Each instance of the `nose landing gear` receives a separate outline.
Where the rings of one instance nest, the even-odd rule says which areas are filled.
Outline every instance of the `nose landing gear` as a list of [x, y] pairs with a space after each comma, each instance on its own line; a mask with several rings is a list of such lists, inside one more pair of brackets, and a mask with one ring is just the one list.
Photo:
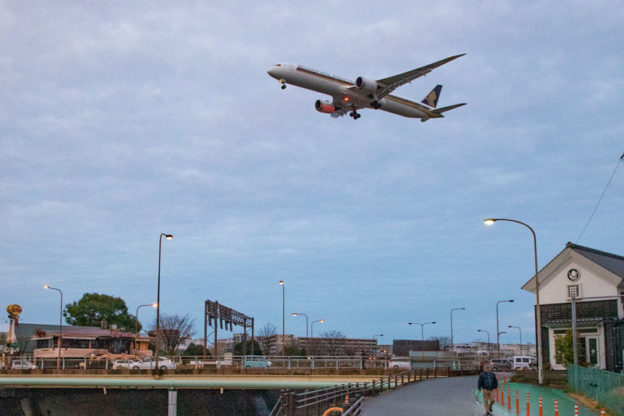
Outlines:
[[281, 79], [279, 81], [281, 85], [281, 89], [286, 89], [287, 85], [286, 87], [286, 84], [285, 80]]

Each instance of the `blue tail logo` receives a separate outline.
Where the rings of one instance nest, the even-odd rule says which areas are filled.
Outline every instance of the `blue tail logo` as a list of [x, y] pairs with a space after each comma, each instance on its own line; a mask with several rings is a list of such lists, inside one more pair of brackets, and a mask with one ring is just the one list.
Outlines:
[[436, 85], [436, 87], [421, 101], [422, 103], [434, 108], [437, 106], [438, 100], [442, 89], [442, 85]]

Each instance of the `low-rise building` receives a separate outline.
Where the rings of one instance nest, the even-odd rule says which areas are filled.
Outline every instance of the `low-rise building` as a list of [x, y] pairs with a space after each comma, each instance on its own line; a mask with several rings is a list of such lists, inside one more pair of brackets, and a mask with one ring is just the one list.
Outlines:
[[[612, 371], [619, 371], [623, 370], [624, 330], [624, 257], [571, 243], [567, 243], [564, 249], [544, 267], [539, 272], [540, 309], [541, 313], [542, 355], [543, 363], [554, 369], [565, 369], [557, 354], [557, 339], [572, 329], [572, 298], [575, 298], [579, 364], [598, 367]], [[535, 294], [536, 287], [535, 275], [522, 288]]]

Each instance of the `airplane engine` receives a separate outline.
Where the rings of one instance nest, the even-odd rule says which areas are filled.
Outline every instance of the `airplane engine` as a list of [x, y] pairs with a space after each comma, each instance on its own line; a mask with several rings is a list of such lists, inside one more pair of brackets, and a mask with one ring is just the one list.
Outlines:
[[376, 81], [375, 80], [371, 80], [360, 76], [356, 80], [356, 85], [358, 89], [363, 90], [367, 92], [371, 92], [371, 93], [376, 91], [378, 86]]
[[315, 106], [316, 110], [322, 113], [332, 113], [336, 111], [336, 107], [330, 102], [329, 101], [325, 101], [317, 100], [315, 104]]

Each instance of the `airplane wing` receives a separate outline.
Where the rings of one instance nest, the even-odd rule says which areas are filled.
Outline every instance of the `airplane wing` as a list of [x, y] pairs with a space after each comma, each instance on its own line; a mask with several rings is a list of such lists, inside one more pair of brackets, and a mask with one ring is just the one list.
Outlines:
[[429, 73], [434, 69], [460, 57], [466, 54], [461, 54], [459, 55], [455, 55], [416, 69], [386, 78], [377, 80], [377, 85], [382, 88], [377, 90], [375, 94], [377, 99], [380, 99], [389, 94], [394, 90], [399, 87]]

